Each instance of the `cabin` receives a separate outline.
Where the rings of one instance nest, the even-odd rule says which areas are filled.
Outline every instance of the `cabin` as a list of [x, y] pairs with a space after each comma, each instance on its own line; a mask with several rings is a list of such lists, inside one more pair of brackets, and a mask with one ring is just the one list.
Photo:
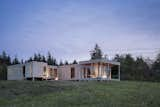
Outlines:
[[26, 64], [19, 64], [8, 66], [8, 70], [7, 75], [8, 80], [92, 80], [96, 79], [107, 80], [111, 80], [115, 79], [116, 80], [120, 80], [120, 63], [118, 62], [111, 61], [104, 59], [97, 59], [95, 60], [81, 61], [77, 64], [72, 64], [60, 66], [56, 66], [48, 65], [47, 63], [34, 61], [25, 63]]
[[102, 53], [97, 44], [94, 49], [95, 50], [91, 52], [91, 59], [86, 61], [81, 61], [76, 64], [70, 64], [59, 66], [61, 65], [57, 66], [49, 65], [45, 62], [32, 61], [24, 63], [25, 64], [19, 64], [8, 66], [7, 76], [8, 80], [78, 80], [76, 81], [83, 80], [120, 80], [120, 62], [115, 62], [117, 61], [110, 60], [105, 57], [102, 57]]

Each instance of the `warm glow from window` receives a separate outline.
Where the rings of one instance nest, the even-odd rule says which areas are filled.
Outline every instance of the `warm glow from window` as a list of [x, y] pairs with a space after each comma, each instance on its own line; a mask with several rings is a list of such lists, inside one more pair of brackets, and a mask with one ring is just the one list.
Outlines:
[[102, 78], [107, 78], [107, 76], [105, 75], [103, 75]]
[[58, 77], [56, 77], [55, 80], [58, 80]]

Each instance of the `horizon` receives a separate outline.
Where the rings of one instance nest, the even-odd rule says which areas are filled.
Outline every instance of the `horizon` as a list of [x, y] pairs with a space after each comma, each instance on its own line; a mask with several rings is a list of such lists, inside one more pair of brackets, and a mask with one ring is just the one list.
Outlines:
[[132, 0], [119, 1], [115, 0], [105, 1], [107, 0], [81, 0], [77, 1], [71, 0], [52, 0], [54, 1], [46, 0], [45, 1], [39, 0], [31, 0], [25, 1], [17, 0], [11, 1], [13, 0], [4, 1], [6, 0], [0, 0], [0, 18], [1, 16], [0, 25], [0, 35], [1, 39], [0, 46], [0, 52], [4, 51], [12, 57], [16, 56], [20, 59], [25, 59], [25, 60], [34, 55], [34, 53], [40, 53], [46, 55], [49, 50], [58, 61], [63, 60], [63, 61], [67, 60], [71, 62], [75, 59], [78, 61], [91, 59], [89, 53], [94, 47], [96, 43], [100, 46], [104, 54], [108, 54], [109, 58], [113, 58], [117, 54], [125, 54], [129, 53], [134, 56], [142, 56], [146, 58], [148, 57], [154, 59], [160, 50], [160, 10], [160, 0], [140, 0], [142, 1], [136, 0], [132, 1]]

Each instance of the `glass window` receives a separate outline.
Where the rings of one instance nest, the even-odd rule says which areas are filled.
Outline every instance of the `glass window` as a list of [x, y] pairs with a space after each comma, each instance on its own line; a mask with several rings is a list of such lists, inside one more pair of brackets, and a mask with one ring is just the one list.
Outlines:
[[71, 78], [74, 78], [75, 76], [75, 68], [72, 67], [71, 70]]

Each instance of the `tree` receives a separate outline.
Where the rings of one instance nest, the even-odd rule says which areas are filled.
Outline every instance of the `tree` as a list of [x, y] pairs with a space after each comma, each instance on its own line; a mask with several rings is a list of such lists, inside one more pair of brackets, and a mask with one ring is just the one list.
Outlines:
[[37, 61], [41, 62], [42, 61], [42, 57], [40, 53], [38, 53], [37, 60]]
[[101, 59], [102, 57], [102, 52], [99, 46], [97, 45], [99, 44], [96, 44], [94, 49], [91, 53], [91, 59]]
[[65, 65], [68, 65], [69, 64], [67, 60], [65, 61]]
[[54, 59], [51, 55], [51, 64], [49, 65], [54, 65]]
[[36, 53], [35, 52], [33, 60], [36, 61], [38, 61], [38, 57]]
[[5, 64], [10, 65], [11, 63], [11, 59], [9, 55], [8, 56], [4, 50], [2, 53], [2, 55], [0, 55], [0, 64]]
[[51, 52], [48, 52], [47, 61], [48, 65], [52, 65], [52, 57], [50, 53]]
[[154, 78], [154, 80], [159, 81], [160, 81], [160, 52], [157, 56], [155, 61], [152, 66], [152, 71]]
[[25, 63], [24, 62], [22, 58], [21, 60], [21, 64]]
[[11, 59], [9, 55], [8, 56], [4, 50], [0, 56], [0, 80], [6, 80], [7, 78], [7, 66], [11, 64]]
[[73, 64], [78, 64], [76, 60], [75, 61], [74, 59]]
[[60, 60], [59, 66], [63, 66], [64, 65], [62, 60]]
[[114, 61], [116, 61], [120, 62], [121, 66], [121, 79], [128, 80], [151, 80], [150, 77], [151, 79], [150, 75], [151, 71], [150, 73], [150, 69], [148, 65], [142, 57], [137, 57], [136, 60], [129, 54], [123, 55], [119, 55], [117, 54], [114, 59]]
[[121, 55], [121, 56], [118, 54], [116, 54], [114, 58], [114, 61], [121, 62], [123, 62], [121, 61], [125, 58]]
[[7, 60], [6, 64], [9, 65], [11, 65], [11, 60], [10, 56], [7, 56]]
[[153, 65], [153, 69], [159, 71], [160, 71], [160, 52], [157, 56], [155, 61]]
[[28, 62], [32, 62], [33, 60], [31, 56], [27, 61]]
[[53, 56], [51, 56], [50, 52], [48, 52], [47, 61], [48, 65], [56, 65], [57, 64], [56, 59], [53, 58]]
[[135, 63], [135, 80], [149, 80], [150, 77], [149, 76], [150, 71], [149, 73], [149, 67], [147, 63], [146, 63], [142, 57], [137, 57]]
[[133, 80], [134, 79], [135, 63], [134, 58], [129, 54], [127, 54], [123, 56], [121, 54], [121, 56], [117, 54], [114, 59], [116, 61], [120, 62], [121, 66], [120, 69], [121, 67], [121, 79], [124, 80]]
[[12, 64], [20, 64], [20, 63], [17, 57], [15, 55], [15, 59], [14, 57]]
[[0, 80], [6, 80], [7, 78], [7, 65], [5, 64], [0, 64]]
[[57, 60], [55, 59], [53, 59], [53, 65], [55, 66], [59, 65], [57, 63]]
[[42, 62], [46, 62], [46, 60], [45, 56], [42, 56]]

